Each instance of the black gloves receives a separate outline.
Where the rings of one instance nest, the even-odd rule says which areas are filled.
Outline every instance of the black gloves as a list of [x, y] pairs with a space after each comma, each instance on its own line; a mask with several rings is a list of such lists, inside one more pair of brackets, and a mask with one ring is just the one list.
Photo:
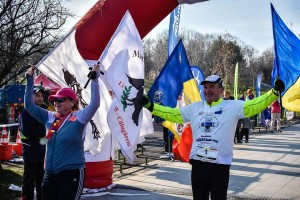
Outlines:
[[141, 96], [138, 102], [140, 106], [147, 108], [151, 113], [153, 110], [154, 104], [152, 103], [147, 95], [142, 95], [144, 96]]
[[90, 71], [88, 75], [86, 76], [93, 80], [95, 80], [97, 78], [97, 74], [96, 71]]
[[274, 83], [274, 90], [278, 91], [279, 92], [283, 92], [285, 89], [285, 85], [283, 81], [281, 79], [277, 78], [276, 79]]

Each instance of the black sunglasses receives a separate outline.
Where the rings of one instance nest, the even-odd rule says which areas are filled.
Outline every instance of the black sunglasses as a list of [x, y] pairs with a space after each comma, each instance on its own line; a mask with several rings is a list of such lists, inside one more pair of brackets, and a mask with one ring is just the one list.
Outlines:
[[55, 101], [53, 102], [57, 102], [60, 103], [64, 102], [69, 98], [57, 98], [53, 100]]

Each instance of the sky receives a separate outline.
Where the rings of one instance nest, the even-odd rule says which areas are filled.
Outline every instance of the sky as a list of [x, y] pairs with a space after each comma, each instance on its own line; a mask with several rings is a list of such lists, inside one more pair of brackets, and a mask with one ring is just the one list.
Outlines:
[[[272, 21], [270, 3], [272, 3], [275, 9], [281, 18], [292, 31], [299, 37], [300, 35], [300, 0], [210, 0], [205, 2], [193, 4], [185, 4], [182, 6], [180, 20], [180, 30], [194, 30], [203, 33], [228, 33], [239, 38], [247, 44], [256, 48], [260, 53], [273, 46], [273, 42]], [[76, 24], [76, 22], [99, 0], [70, 0], [70, 3], [66, 4], [67, 8], [78, 16], [73, 19], [69, 19], [64, 29], [69, 29]], [[169, 15], [164, 20], [155, 27], [145, 38], [155, 38], [160, 33], [169, 28]]]

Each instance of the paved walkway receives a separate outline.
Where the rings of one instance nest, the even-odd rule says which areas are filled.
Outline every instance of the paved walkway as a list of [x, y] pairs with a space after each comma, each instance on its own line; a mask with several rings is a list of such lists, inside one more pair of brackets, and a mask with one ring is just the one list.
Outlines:
[[[228, 194], [228, 199], [300, 199], [300, 124], [296, 124], [282, 129], [284, 132], [276, 133], [265, 132], [250, 135], [250, 142], [241, 144], [235, 145], [234, 156], [234, 160], [232, 164]], [[107, 192], [93, 194], [94, 197], [83, 195], [81, 199], [96, 200], [100, 199], [111, 200], [125, 200], [129, 199], [140, 200], [167, 200], [192, 199], [192, 195], [190, 183], [190, 172], [191, 166], [187, 163], [183, 163], [175, 161], [155, 160], [145, 165], [135, 166], [124, 170], [121, 175], [118, 171], [114, 175], [114, 182], [116, 186]]]

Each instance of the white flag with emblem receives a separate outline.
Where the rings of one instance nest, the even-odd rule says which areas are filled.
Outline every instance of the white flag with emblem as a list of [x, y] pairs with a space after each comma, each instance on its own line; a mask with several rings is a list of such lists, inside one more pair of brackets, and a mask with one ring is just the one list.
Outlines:
[[118, 103], [113, 103], [108, 114], [108, 124], [113, 135], [115, 135], [119, 142], [124, 156], [132, 163], [135, 159], [133, 148], [135, 148], [137, 140], [139, 136], [142, 122], [143, 110], [142, 106], [138, 105], [138, 98], [142, 96], [144, 91], [144, 51], [141, 39], [134, 22], [128, 10], [124, 16], [101, 57], [100, 56], [100, 61], [104, 67], [107, 77], [107, 81], [113, 91]]

